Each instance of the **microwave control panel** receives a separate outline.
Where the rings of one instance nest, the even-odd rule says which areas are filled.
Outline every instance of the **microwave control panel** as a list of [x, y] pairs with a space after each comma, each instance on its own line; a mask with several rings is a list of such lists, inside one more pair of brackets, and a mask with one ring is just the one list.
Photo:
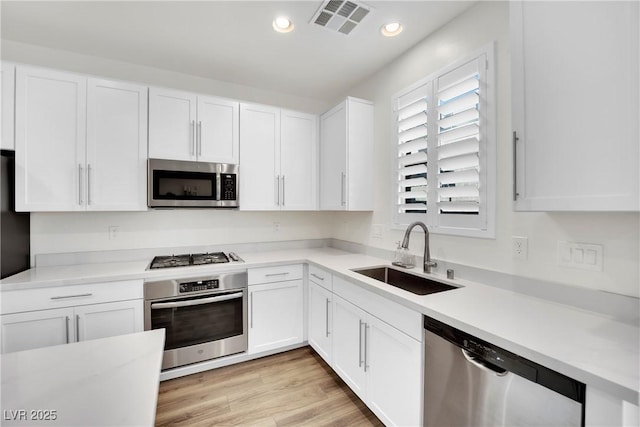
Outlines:
[[223, 173], [221, 176], [221, 200], [237, 200], [237, 174], [227, 174]]

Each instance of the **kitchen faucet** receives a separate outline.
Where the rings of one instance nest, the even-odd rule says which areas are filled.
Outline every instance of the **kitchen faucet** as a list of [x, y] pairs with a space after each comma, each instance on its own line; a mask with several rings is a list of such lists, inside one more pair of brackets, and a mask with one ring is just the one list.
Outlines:
[[[436, 262], [431, 261], [430, 255], [429, 242], [429, 232], [427, 226], [422, 222], [417, 221], [410, 224], [405, 232], [403, 240], [401, 246], [402, 249], [408, 250], [410, 237], [410, 234], [413, 228], [417, 226], [421, 227], [423, 229], [425, 236], [424, 248], [423, 263], [423, 273], [431, 273], [431, 268], [437, 266]], [[394, 265], [402, 266], [408, 268], [413, 266], [411, 265], [404, 265], [401, 263], [394, 263]]]

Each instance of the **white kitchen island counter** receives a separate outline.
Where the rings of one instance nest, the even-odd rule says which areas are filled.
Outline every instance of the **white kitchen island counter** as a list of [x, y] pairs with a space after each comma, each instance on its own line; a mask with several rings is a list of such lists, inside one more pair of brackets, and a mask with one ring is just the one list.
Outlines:
[[144, 332], [6, 354], [0, 356], [2, 418], [0, 425], [7, 426], [154, 426], [160, 373], [164, 343], [164, 329]]

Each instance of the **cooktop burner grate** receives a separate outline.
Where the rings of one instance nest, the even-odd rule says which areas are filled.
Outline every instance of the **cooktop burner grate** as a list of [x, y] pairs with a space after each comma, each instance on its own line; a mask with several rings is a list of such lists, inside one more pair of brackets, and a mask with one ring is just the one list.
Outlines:
[[213, 253], [187, 254], [164, 256], [158, 256], [154, 257], [150, 265], [150, 269], [177, 267], [196, 265], [214, 264], [221, 263], [228, 263], [230, 258], [223, 252], [215, 252]]

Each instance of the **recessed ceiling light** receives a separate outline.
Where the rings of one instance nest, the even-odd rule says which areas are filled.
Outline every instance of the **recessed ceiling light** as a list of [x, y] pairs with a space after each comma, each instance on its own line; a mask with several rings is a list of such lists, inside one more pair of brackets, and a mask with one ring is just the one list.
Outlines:
[[282, 17], [277, 17], [273, 22], [273, 27], [275, 31], [283, 33], [287, 33], [293, 30], [294, 26], [292, 22], [286, 17], [280, 16]]
[[397, 35], [401, 33], [403, 30], [403, 28], [401, 24], [397, 22], [392, 22], [394, 23], [389, 23], [381, 27], [381, 32], [384, 36], [388, 37], [392, 37]]

